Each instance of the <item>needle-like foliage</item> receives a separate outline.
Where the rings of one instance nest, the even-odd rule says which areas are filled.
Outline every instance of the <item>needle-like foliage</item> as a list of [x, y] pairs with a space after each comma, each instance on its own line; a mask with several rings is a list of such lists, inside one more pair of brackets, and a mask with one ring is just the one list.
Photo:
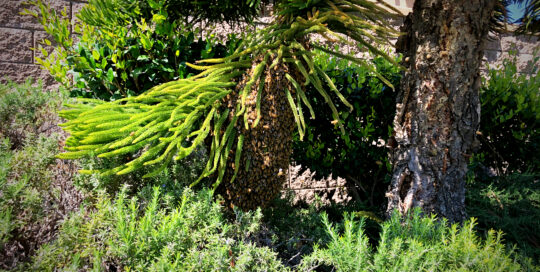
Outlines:
[[[246, 99], [257, 85], [260, 91], [265, 87], [265, 74], [280, 65], [289, 67], [297, 73], [288, 72], [285, 76], [295, 90], [284, 90], [301, 138], [306, 130], [304, 113], [306, 109], [314, 119], [315, 114], [302, 86], [312, 84], [332, 110], [332, 115], [337, 126], [344, 130], [335, 105], [327, 92], [335, 92], [342, 103], [352, 109], [352, 105], [341, 95], [329, 76], [314, 62], [311, 49], [316, 48], [337, 57], [369, 67], [375, 75], [387, 84], [392, 85], [373, 69], [369, 61], [330, 50], [309, 40], [312, 35], [317, 34], [327, 41], [353, 45], [360, 44], [376, 55], [382, 56], [397, 65], [394, 60], [378, 48], [382, 45], [390, 45], [389, 39], [399, 34], [390, 24], [388, 19], [395, 16], [396, 11], [379, 1], [351, 0], [286, 0], [276, 3], [277, 18], [271, 25], [249, 36], [232, 55], [224, 58], [203, 60], [189, 66], [202, 72], [196, 76], [156, 86], [140, 96], [126, 98], [112, 102], [80, 99], [81, 104], [67, 105], [72, 108], [61, 113], [68, 120], [63, 126], [71, 135], [66, 142], [67, 153], [60, 154], [59, 158], [70, 159], [91, 155], [106, 157], [135, 154], [129, 162], [114, 169], [92, 170], [105, 174], [125, 174], [145, 166], [154, 167], [148, 176], [158, 173], [173, 159], [182, 159], [188, 155], [209, 136], [211, 144], [209, 160], [199, 180], [217, 173], [216, 186], [222, 181], [231, 149], [236, 146], [235, 162], [237, 166], [242, 151], [243, 133], [234, 128], [240, 123], [247, 130], [257, 127], [261, 116], [265, 114], [260, 108], [262, 96], [258, 94], [256, 104], [257, 117], [254, 123], [247, 122]], [[224, 109], [222, 99], [233, 92], [238, 96], [235, 110]], [[236, 86], [244, 74], [247, 80], [243, 89]]]

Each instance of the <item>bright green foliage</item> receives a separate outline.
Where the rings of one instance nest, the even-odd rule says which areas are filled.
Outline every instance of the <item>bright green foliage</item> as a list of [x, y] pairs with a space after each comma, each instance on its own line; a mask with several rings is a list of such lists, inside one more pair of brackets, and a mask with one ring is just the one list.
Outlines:
[[[316, 52], [315, 60], [330, 77], [339, 91], [355, 107], [352, 111], [340, 104], [336, 105], [340, 118], [343, 122], [349, 143], [340, 137], [340, 133], [331, 123], [331, 112], [324, 100], [313, 98], [311, 104], [318, 115], [316, 119], [306, 119], [306, 136], [302, 142], [296, 136], [293, 148], [293, 159], [299, 164], [315, 173], [317, 178], [326, 177], [332, 175], [346, 178], [351, 182], [350, 186], [357, 186], [359, 199], [369, 200], [371, 205], [376, 205], [385, 201], [384, 193], [388, 187], [387, 179], [391, 170], [391, 166], [388, 160], [388, 149], [381, 142], [387, 143], [392, 134], [392, 124], [395, 113], [395, 104], [397, 92], [387, 86], [367, 69], [344, 60], [339, 60], [322, 52]], [[376, 71], [391, 82], [395, 86], [399, 86], [399, 81], [401, 77], [400, 69], [382, 57], [376, 57], [373, 61]], [[315, 97], [316, 90], [311, 86], [306, 89], [306, 96]], [[337, 99], [336, 95], [331, 94], [331, 99]]]
[[364, 232], [364, 220], [355, 220], [353, 215], [345, 215], [342, 231], [329, 222], [328, 218], [323, 214], [323, 221], [326, 227], [329, 241], [324, 247], [316, 247], [313, 254], [304, 258], [301, 270], [308, 271], [320, 265], [326, 265], [332, 267], [337, 271], [524, 271], [522, 267], [514, 260], [514, 252], [507, 252], [502, 242], [502, 232], [490, 231], [485, 240], [477, 236], [474, 230], [476, 224], [474, 219], [465, 222], [461, 228], [457, 225], [447, 226], [445, 221], [439, 222], [433, 217], [422, 217], [418, 209], [402, 221], [402, 217], [395, 213], [391, 219], [383, 223], [379, 241], [374, 250], [371, 246]]
[[538, 67], [540, 57], [536, 55], [531, 61], [532, 74], [528, 75], [517, 73], [516, 58], [514, 54], [510, 59], [505, 59], [502, 66], [490, 69], [488, 79], [484, 82], [484, 86], [481, 90], [482, 116], [480, 126], [482, 147], [480, 152], [484, 158], [485, 165], [492, 167], [502, 174], [517, 171], [523, 172], [527, 171], [540, 172], [540, 92], [540, 71]]
[[[159, 143], [145, 151], [137, 158], [116, 168], [101, 171], [95, 170], [103, 174], [126, 174], [145, 166], [155, 167], [154, 171], [145, 176], [150, 177], [162, 171], [173, 158], [177, 160], [182, 159], [188, 155], [213, 131], [215, 135], [219, 135], [219, 116], [216, 112], [216, 102], [232, 91], [228, 88], [235, 83], [206, 81], [202, 85], [197, 81], [188, 79], [161, 85], [140, 96], [121, 99], [113, 102], [107, 103], [97, 100], [85, 100], [88, 104], [69, 105], [74, 109], [61, 112], [61, 116], [67, 119], [75, 119], [64, 124], [63, 127], [71, 132], [72, 136], [67, 140], [65, 149], [71, 152], [60, 154], [60, 158], [68, 159], [77, 158], [90, 154], [94, 154], [104, 158], [134, 153], [151, 143]], [[232, 134], [228, 130], [223, 138], [216, 140], [221, 142], [224, 147]], [[204, 114], [205, 120], [199, 120]], [[216, 122], [211, 126], [212, 118]], [[73, 117], [82, 117], [77, 120]]]
[[[142, 193], [151, 196], [148, 186], [160, 186], [170, 192], [175, 191], [177, 196], [180, 195], [181, 191], [199, 177], [206, 163], [207, 157], [206, 150], [202, 148], [196, 150], [190, 155], [184, 159], [173, 162], [161, 172], [151, 178], [143, 179], [142, 177], [147, 174], [146, 167], [123, 176], [113, 175], [103, 176], [98, 173], [90, 174], [79, 174], [74, 176], [72, 182], [77, 188], [89, 193], [101, 190], [105, 191], [111, 195], [115, 195], [124, 184], [130, 184], [129, 188], [126, 192], [129, 196], [138, 193]], [[91, 170], [92, 169], [112, 169], [120, 166], [127, 162], [126, 158], [122, 159], [116, 158], [101, 158], [89, 156], [76, 161], [79, 168]], [[208, 186], [206, 181], [201, 187]]]
[[[179, 202], [172, 202], [169, 194], [154, 187], [152, 195], [147, 201], [140, 201], [136, 198], [127, 198], [122, 191], [114, 201], [102, 194], [98, 196], [95, 206], [87, 207], [84, 212], [72, 215], [62, 226], [57, 240], [42, 247], [26, 269], [39, 270], [75, 270], [82, 269], [98, 271], [113, 269], [140, 271], [288, 271], [293, 269], [299, 271], [332, 271], [386, 271], [535, 271], [533, 266], [520, 266], [514, 253], [505, 249], [499, 232], [491, 231], [485, 239], [478, 237], [474, 231], [475, 221], [468, 221], [461, 227], [456, 225], [450, 226], [431, 217], [421, 217], [418, 211], [404, 219], [395, 214], [389, 221], [383, 223], [373, 247], [373, 237], [368, 238], [364, 219], [356, 220], [352, 214], [345, 214], [344, 223], [337, 226], [331, 223], [330, 218], [324, 214], [322, 227], [319, 220], [314, 221], [318, 213], [314, 208], [299, 210], [295, 215], [287, 218], [302, 221], [293, 225], [282, 222], [279, 214], [268, 214], [270, 234], [279, 236], [268, 245], [275, 248], [308, 246], [314, 241], [320, 243], [311, 255], [308, 249], [299, 251], [302, 262], [298, 267], [284, 267], [270, 248], [250, 243], [265, 233], [261, 228], [261, 211], [245, 213], [236, 210], [234, 220], [226, 219], [221, 206], [214, 201], [210, 189], [195, 193], [188, 189], [180, 194]], [[300, 232], [304, 227], [309, 227], [305, 237]], [[287, 233], [294, 235], [284, 239]], [[290, 262], [288, 257], [283, 262]]]
[[[91, 0], [82, 8], [73, 27], [74, 32], [79, 33], [77, 40], [72, 38], [70, 17], [58, 12], [39, 1], [31, 2], [40, 9], [39, 13], [26, 11], [37, 18], [52, 40], [43, 40], [36, 50], [41, 52], [42, 57], [37, 57], [36, 61], [49, 71], [55, 78], [71, 91], [71, 96], [112, 100], [139, 94], [156, 85], [178, 79], [187, 77], [197, 71], [186, 66], [186, 62], [193, 62], [200, 59], [215, 57], [223, 57], [235, 50], [239, 41], [232, 35], [226, 45], [219, 44], [212, 36], [203, 41], [194, 37], [199, 33], [185, 26], [182, 21], [185, 17], [178, 17], [177, 12], [189, 11], [184, 7], [177, 10], [170, 5], [176, 5], [174, 1]], [[50, 54], [48, 50], [52, 45], [56, 50]]]
[[[63, 112], [62, 116], [69, 120], [63, 127], [72, 134], [66, 142], [68, 153], [62, 154], [61, 158], [78, 158], [90, 154], [106, 157], [130, 154], [143, 150], [139, 156], [122, 166], [101, 172], [105, 174], [125, 174], [146, 166], [156, 166], [150, 176], [162, 170], [170, 160], [184, 158], [209, 135], [213, 136], [208, 164], [200, 178], [206, 177], [218, 171], [216, 186], [223, 178], [230, 150], [238, 137], [234, 128], [239, 119], [246, 119], [246, 99], [255, 83], [260, 82], [259, 87], [264, 87], [263, 72], [279, 65], [288, 65], [302, 74], [300, 78], [290, 75], [286, 77], [297, 89], [282, 91], [296, 92], [296, 97], [289, 96], [301, 139], [306, 129], [302, 107], [311, 108], [310, 103], [300, 85], [312, 84], [332, 110], [332, 116], [344, 135], [344, 128], [335, 105], [323, 86], [327, 86], [342, 102], [352, 110], [353, 106], [348, 103], [325, 72], [314, 62], [313, 54], [308, 48], [316, 48], [327, 53], [367, 67], [384, 83], [392, 85], [364, 60], [329, 50], [313, 43], [307, 44], [306, 37], [310, 34], [319, 34], [331, 41], [338, 41], [350, 44], [343, 35], [347, 36], [396, 65], [395, 61], [371, 44], [389, 44], [389, 38], [398, 34], [385, 20], [390, 15], [388, 10], [368, 1], [294, 1], [277, 5], [278, 15], [275, 23], [247, 37], [231, 55], [224, 58], [208, 59], [199, 61], [210, 65], [204, 66], [190, 64], [189, 67], [203, 71], [194, 77], [160, 85], [139, 96], [106, 103], [93, 100], [80, 100], [86, 104], [72, 105], [73, 110]], [[222, 127], [229, 114], [229, 110], [219, 110], [221, 98], [234, 91], [234, 79], [245, 73], [249, 67], [253, 69], [245, 87], [237, 92], [239, 96], [237, 107], [226, 126]], [[252, 67], [254, 57], [261, 57], [262, 61]], [[371, 31], [375, 31], [378, 36], [372, 36]], [[258, 125], [256, 120], [252, 127]]]
[[255, 16], [259, 15], [259, 10], [263, 1], [259, 0], [238, 1], [232, 0], [209, 0], [201, 1], [179, 0], [158, 1], [154, 0], [91, 0], [90, 3], [96, 9], [86, 9], [82, 10], [79, 16], [93, 25], [108, 25], [121, 24], [129, 22], [130, 18], [136, 17], [144, 19], [147, 21], [154, 20], [166, 20], [177, 21], [187, 29], [196, 27], [195, 25], [202, 22], [208, 24], [221, 23], [226, 22], [230, 24], [234, 24], [240, 22], [251, 22]]
[[56, 241], [42, 247], [29, 268], [36, 270], [71, 270], [86, 269], [96, 271], [115, 268], [126, 271], [287, 271], [269, 248], [257, 247], [248, 241], [248, 237], [258, 231], [261, 217], [260, 211], [247, 213], [237, 212], [236, 219], [231, 222], [225, 218], [221, 211], [221, 206], [213, 200], [212, 193], [207, 189], [196, 194], [187, 188], [182, 194], [180, 203], [167, 203], [166, 196], [162, 196], [159, 189], [154, 188], [153, 197], [142, 207], [136, 198], [127, 199], [123, 192], [113, 201], [103, 195], [99, 195], [95, 211], [76, 214], [64, 223]]

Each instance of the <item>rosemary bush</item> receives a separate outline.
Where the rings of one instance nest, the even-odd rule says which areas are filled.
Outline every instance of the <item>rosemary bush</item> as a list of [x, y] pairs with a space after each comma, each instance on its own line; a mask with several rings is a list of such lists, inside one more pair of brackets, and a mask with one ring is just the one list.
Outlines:
[[317, 246], [312, 254], [304, 258], [300, 271], [311, 271], [317, 267], [321, 270], [344, 271], [492, 271], [534, 271], [535, 266], [522, 267], [516, 260], [514, 251], [507, 251], [503, 243], [502, 232], [490, 231], [485, 239], [478, 237], [474, 229], [476, 221], [472, 219], [464, 223], [461, 227], [457, 225], [448, 226], [446, 222], [430, 217], [421, 216], [420, 211], [416, 210], [403, 219], [398, 214], [394, 214], [391, 219], [383, 223], [379, 241], [375, 246], [371, 246], [364, 230], [364, 219], [356, 220], [352, 214], [346, 215], [341, 228], [330, 223], [327, 217], [323, 213], [322, 217], [328, 236], [328, 241], [325, 245]]
[[264, 247], [257, 247], [248, 241], [248, 237], [259, 230], [261, 215], [260, 211], [245, 213], [237, 211], [235, 220], [230, 221], [226, 219], [219, 204], [213, 200], [212, 194], [208, 189], [196, 193], [188, 189], [182, 192], [179, 202], [171, 202], [171, 195], [162, 193], [159, 188], [154, 188], [150, 201], [141, 203], [137, 198], [127, 198], [123, 191], [115, 199], [111, 199], [104, 194], [100, 194], [94, 209], [89, 209], [73, 216], [63, 224], [57, 240], [41, 248], [28, 268], [35, 270], [52, 270], [83, 269], [100, 271], [114, 269], [140, 271], [288, 271], [276, 258], [276, 253]]
[[59, 152], [59, 145], [60, 137], [55, 133], [58, 129], [55, 124], [58, 120], [55, 111], [60, 108], [63, 94], [55, 93], [47, 93], [42, 90], [41, 85], [29, 80], [22, 84], [9, 83], [0, 85], [0, 245], [0, 269], [11, 269], [23, 262], [36, 251], [40, 245], [51, 240], [54, 236], [58, 221], [62, 219], [62, 215], [67, 213], [78, 207], [80, 199], [78, 193], [74, 190], [70, 182], [63, 179], [68, 173], [69, 169], [62, 168], [62, 174], [58, 175], [56, 167], [60, 166], [54, 156]]

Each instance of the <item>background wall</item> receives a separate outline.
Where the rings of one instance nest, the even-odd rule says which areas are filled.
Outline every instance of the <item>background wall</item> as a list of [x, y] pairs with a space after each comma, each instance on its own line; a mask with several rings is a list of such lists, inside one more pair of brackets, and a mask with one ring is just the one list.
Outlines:
[[[5, 82], [9, 79], [17, 82], [21, 82], [25, 81], [27, 77], [31, 77], [43, 80], [45, 86], [51, 89], [58, 85], [53, 78], [49, 76], [47, 71], [42, 70], [36, 61], [36, 57], [40, 56], [39, 51], [34, 51], [30, 48], [37, 48], [38, 42], [42, 40], [47, 36], [43, 29], [36, 19], [28, 15], [21, 15], [25, 8], [30, 8], [30, 10], [35, 10], [24, 4], [25, 0], [2, 0], [0, 6], [0, 81]], [[67, 16], [73, 21], [74, 15], [84, 5], [84, 1], [68, 0], [48, 0], [52, 7], [59, 12], [65, 10]]]
[[[23, 82], [29, 77], [42, 80], [47, 89], [55, 89], [58, 85], [51, 76], [36, 63], [36, 57], [40, 56], [40, 52], [30, 49], [36, 47], [47, 35], [34, 17], [20, 14], [26, 7], [23, 0], [2, 0], [0, 7], [0, 82], [11, 80], [17, 82]], [[295, 199], [311, 201], [318, 195], [325, 202], [333, 201], [340, 202], [350, 199], [347, 193], [346, 180], [341, 178], [330, 178], [322, 180], [315, 180], [311, 171], [301, 172], [298, 166], [291, 166], [289, 170], [289, 180], [285, 186], [296, 195]], [[485, 62], [491, 66], [501, 65], [504, 58], [508, 56], [512, 48], [518, 51], [519, 57], [518, 61], [519, 71], [526, 74], [534, 71], [531, 62], [535, 50], [540, 50], [538, 38], [522, 36], [516, 37], [509, 33], [492, 36], [485, 49]], [[58, 11], [65, 10], [66, 15], [73, 22], [76, 14], [84, 4], [85, 0], [47, 0]], [[388, 3], [397, 7], [405, 14], [411, 11], [414, 0], [384, 0]], [[266, 6], [259, 21], [259, 27], [266, 23], [271, 22], [271, 8]], [[219, 32], [229, 32], [234, 30], [225, 28]], [[48, 51], [53, 49], [49, 46]]]

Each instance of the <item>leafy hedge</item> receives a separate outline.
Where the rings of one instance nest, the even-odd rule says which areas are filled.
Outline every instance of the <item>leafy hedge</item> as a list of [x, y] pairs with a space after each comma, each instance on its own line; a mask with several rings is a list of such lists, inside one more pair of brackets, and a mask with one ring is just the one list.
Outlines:
[[[363, 200], [370, 200], [371, 205], [384, 201], [384, 192], [388, 184], [388, 175], [391, 170], [391, 166], [388, 158], [386, 144], [392, 133], [392, 123], [395, 112], [395, 105], [397, 90], [392, 90], [366, 68], [344, 61], [339, 61], [322, 52], [318, 52], [317, 63], [321, 65], [332, 79], [335, 85], [343, 95], [355, 108], [351, 111], [343, 105], [337, 104], [340, 117], [346, 127], [345, 138], [332, 122], [330, 110], [322, 99], [317, 99], [316, 95], [311, 95], [314, 99], [312, 104], [314, 111], [318, 113], [316, 119], [306, 119], [306, 135], [303, 142], [296, 137], [293, 148], [294, 152], [293, 157], [295, 162], [316, 172], [317, 178], [333, 175], [346, 178], [354, 186], [358, 188], [359, 198]], [[397, 88], [401, 77], [398, 67], [381, 57], [374, 58], [375, 69]], [[317, 90], [308, 87], [307, 95], [314, 94]]]
[[481, 90], [481, 107], [480, 138], [482, 143], [480, 152], [483, 165], [494, 168], [500, 174], [509, 174], [513, 172], [540, 172], [540, 76], [539, 63], [540, 58], [538, 50], [529, 64], [533, 69], [531, 74], [520, 74], [517, 70], [517, 57], [516, 52], [512, 52], [509, 58], [504, 60], [502, 66], [491, 67]]
[[[73, 29], [77, 36], [70, 34], [71, 22], [66, 14], [59, 13], [40, 1], [33, 2], [40, 9], [39, 13], [26, 11], [37, 18], [53, 41], [46, 39], [37, 47], [44, 57], [37, 57], [36, 61], [49, 71], [55, 79], [71, 90], [71, 96], [112, 100], [139, 94], [159, 84], [189, 76], [198, 72], [187, 66], [186, 62], [194, 62], [200, 59], [226, 56], [234, 51], [240, 41], [232, 34], [224, 45], [211, 37], [204, 39], [195, 37], [200, 34], [186, 27], [177, 13], [189, 12], [188, 7], [176, 8], [185, 1], [150, 1], [110, 0], [92, 0], [81, 10]], [[54, 45], [56, 50], [50, 54], [45, 48]], [[189, 8], [196, 8], [200, 3], [189, 4]]]

